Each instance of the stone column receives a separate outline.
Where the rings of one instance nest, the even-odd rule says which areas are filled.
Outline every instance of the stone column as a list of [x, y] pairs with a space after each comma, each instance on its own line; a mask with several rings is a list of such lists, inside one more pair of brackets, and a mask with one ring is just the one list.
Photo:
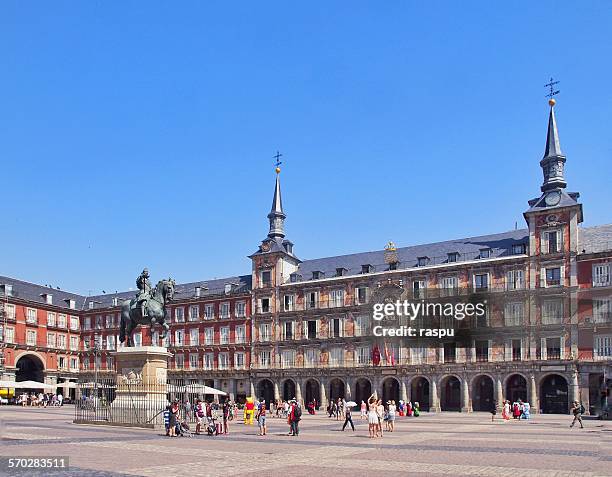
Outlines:
[[571, 401], [580, 401], [580, 394], [579, 390], [578, 373], [576, 369], [572, 374], [571, 383]]
[[580, 380], [579, 384], [580, 388], [579, 389], [580, 399], [583, 404], [585, 408], [585, 414], [588, 415], [590, 414], [590, 403], [589, 380], [589, 372], [585, 373], [580, 373]]
[[296, 396], [295, 396], [298, 403], [303, 407], [304, 405], [302, 397], [301, 386], [301, 382], [298, 380], [296, 380], [295, 391], [296, 389]]
[[352, 396], [351, 390], [351, 386], [349, 381], [347, 378], [345, 386], [345, 400], [347, 401], [351, 400]]
[[250, 396], [255, 397], [255, 390], [254, 383], [251, 379], [249, 383], [249, 388]]
[[497, 410], [501, 412], [503, 408], [503, 404], [504, 398], [502, 381], [501, 377], [497, 377], [496, 382], [496, 387], [497, 395], [496, 399], [497, 403]]
[[462, 378], [462, 406], [461, 412], [472, 412], [472, 407], [470, 398], [469, 381], [467, 377]]
[[[214, 388], [220, 390], [221, 388], [221, 381], [218, 379], [214, 379]], [[215, 394], [214, 397], [214, 401], [215, 403], [219, 403], [219, 395]]]
[[406, 383], [405, 379], [401, 379], [400, 392], [400, 399], [406, 402], [409, 400], [409, 396], [408, 396]]
[[280, 398], [280, 395], [278, 382], [276, 381], [274, 381], [274, 398], [277, 402]]
[[431, 378], [431, 383], [430, 412], [440, 412], [440, 404], [438, 396], [437, 385], [435, 378]]
[[228, 394], [228, 399], [231, 401], [235, 402], [236, 392], [236, 380], [234, 379], [229, 379]]
[[326, 409], [328, 404], [326, 394], [326, 387], [325, 383], [323, 379], [321, 379], [320, 384], [320, 406], [322, 410]]
[[531, 406], [530, 412], [536, 414], [540, 412], [539, 406], [539, 402], [536, 383], [535, 376], [532, 374], [530, 377], [530, 408]]

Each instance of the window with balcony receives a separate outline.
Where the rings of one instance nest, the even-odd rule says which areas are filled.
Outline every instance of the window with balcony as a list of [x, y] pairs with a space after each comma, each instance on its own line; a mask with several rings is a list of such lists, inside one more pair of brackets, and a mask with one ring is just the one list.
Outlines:
[[294, 311], [295, 305], [295, 295], [291, 294], [287, 294], [283, 296], [283, 310], [288, 312], [290, 311]]
[[329, 365], [335, 367], [344, 366], [344, 347], [335, 347], [330, 349], [329, 356]]
[[561, 240], [562, 236], [560, 230], [553, 230], [551, 231], [546, 231], [542, 233], [542, 241], [543, 239], [542, 249], [543, 253], [552, 254], [560, 253], [562, 251]]
[[612, 264], [608, 263], [600, 263], [598, 264], [594, 264], [592, 268], [593, 283], [593, 287], [608, 286], [612, 285]]
[[56, 337], [55, 333], [47, 333], [47, 347], [51, 348], [55, 348], [56, 346]]
[[368, 287], [364, 286], [360, 286], [355, 288], [355, 304], [358, 305], [367, 304], [368, 302]]
[[356, 348], [357, 356], [357, 364], [363, 366], [372, 364], [371, 363], [371, 351], [370, 346], [360, 346]]
[[214, 354], [212, 353], [206, 353], [204, 356], [204, 369], [209, 370], [215, 369], [214, 368]]
[[66, 358], [63, 356], [59, 356], [58, 359], [58, 369], [63, 370], [67, 369], [66, 368]]
[[524, 271], [522, 270], [510, 270], [506, 272], [506, 286], [507, 290], [519, 290], [525, 288]]
[[505, 304], [504, 314], [505, 322], [506, 326], [522, 326], [524, 322], [524, 312], [525, 308], [523, 302], [514, 302]]
[[199, 344], [199, 328], [191, 328], [189, 331], [190, 345], [193, 346], [198, 346]]
[[474, 286], [477, 291], [484, 291], [488, 290], [489, 286], [489, 274], [487, 273], [483, 273], [479, 274], [475, 274], [474, 277]]
[[52, 312], [48, 312], [47, 315], [47, 326], [51, 327], [55, 327], [56, 325], [56, 314]]
[[368, 315], [358, 315], [354, 317], [354, 336], [366, 336], [370, 334], [369, 325], [370, 321]]
[[245, 354], [242, 352], [235, 352], [234, 355], [234, 367], [237, 369], [244, 369], [245, 367]]
[[594, 298], [593, 301], [593, 319], [595, 323], [605, 323], [612, 322], [612, 300], [609, 298]]
[[269, 323], [260, 323], [259, 328], [259, 341], [262, 342], [266, 342], [270, 341], [271, 337], [271, 324]]
[[442, 277], [440, 284], [441, 292], [441, 296], [452, 296], [456, 294], [458, 287], [458, 278], [455, 276]]
[[70, 339], [70, 350], [76, 351], [79, 347], [79, 338], [76, 336], [71, 336]]
[[485, 362], [489, 361], [489, 353], [490, 349], [489, 345], [489, 341], [485, 340], [475, 341], [475, 354], [477, 362]]
[[444, 363], [455, 363], [457, 355], [456, 350], [456, 344], [454, 343], [445, 343], [443, 348], [444, 350]]
[[259, 300], [259, 309], [260, 313], [269, 313], [271, 312], [270, 305], [270, 299], [268, 298], [262, 298], [260, 299]]
[[197, 305], [191, 305], [189, 308], [189, 321], [198, 321], [199, 319], [199, 306]]
[[244, 301], [240, 301], [235, 303], [235, 316], [238, 318], [242, 318], [246, 317], [246, 304]]
[[345, 290], [341, 289], [330, 290], [330, 306], [333, 307], [340, 307], [344, 306], [344, 291]]
[[76, 316], [70, 316], [70, 330], [78, 330], [79, 328], [79, 318]]
[[209, 320], [214, 318], [214, 305], [212, 304], [205, 304], [204, 307], [204, 318], [205, 320]]
[[6, 344], [7, 343], [15, 343], [15, 339], [14, 335], [15, 331], [13, 327], [9, 327], [7, 326], [4, 331], [4, 336]]
[[594, 343], [594, 359], [599, 360], [612, 359], [612, 335], [601, 335], [595, 336]]
[[561, 359], [562, 352], [561, 343], [561, 339], [558, 337], [554, 337], [550, 338], [546, 338], [546, 359], [551, 360], [557, 360]]
[[10, 320], [15, 320], [16, 316], [16, 310], [14, 305], [10, 304], [4, 304], [4, 309], [6, 314], [6, 318]]
[[185, 334], [183, 329], [176, 329], [174, 334], [175, 340], [174, 345], [177, 346], [184, 346], [185, 344]]
[[205, 328], [204, 333], [204, 337], [205, 345], [213, 345], [214, 341], [214, 328], [210, 327], [209, 328]]
[[73, 371], [78, 371], [79, 365], [79, 363], [78, 358], [73, 357], [71, 358], [70, 359], [70, 370]]
[[306, 308], [309, 309], [314, 309], [318, 307], [319, 296], [319, 292], [315, 291], [311, 291], [306, 293]]
[[305, 366], [310, 367], [318, 367], [320, 364], [320, 349], [316, 348], [307, 348], [304, 355]]
[[199, 355], [196, 353], [190, 353], [189, 356], [189, 364], [191, 369], [197, 369], [199, 366]]
[[229, 326], [225, 326], [220, 328], [220, 344], [229, 344], [230, 338], [230, 330]]
[[114, 368], [114, 360], [112, 356], [107, 356], [106, 359], [106, 369], [109, 370], [113, 370]]
[[36, 344], [37, 339], [36, 332], [35, 330], [27, 330], [26, 335], [26, 344], [30, 346], [35, 346]]
[[178, 307], [176, 308], [175, 309], [175, 322], [180, 323], [184, 322], [185, 321], [184, 312], [184, 308], [182, 307]]
[[246, 327], [245, 325], [235, 326], [235, 340], [236, 344], [241, 344], [246, 342]]
[[522, 358], [522, 343], [521, 339], [512, 339], [511, 342], [511, 357], [512, 361], [520, 361]]
[[561, 285], [561, 271], [560, 267], [554, 267], [550, 268], [546, 268], [546, 281], [545, 286], [548, 287], [553, 286], [557, 286]]
[[318, 320], [309, 320], [305, 322], [305, 338], [308, 339], [316, 339], [318, 334]]
[[221, 304], [220, 309], [220, 318], [225, 319], [230, 318], [230, 302], [226, 302]]
[[106, 315], [105, 322], [106, 329], [107, 328], [111, 328], [113, 325], [113, 316], [111, 315]]
[[183, 369], [184, 367], [184, 356], [182, 353], [179, 353], [175, 354], [175, 367], [178, 369]]
[[295, 350], [283, 350], [281, 353], [281, 367], [286, 368], [291, 368], [295, 367]]
[[113, 335], [108, 335], [107, 338], [107, 350], [114, 350], [116, 347], [116, 343], [115, 336]]
[[27, 308], [26, 317], [27, 324], [28, 323], [34, 324], [37, 323], [37, 310], [32, 308]]
[[411, 364], [427, 364], [427, 353], [428, 351], [426, 347], [411, 347], [410, 350], [410, 354]]
[[285, 340], [292, 340], [295, 338], [294, 333], [294, 322], [292, 321], [286, 321], [282, 323], [282, 339]]
[[340, 318], [334, 318], [330, 320], [329, 327], [329, 337], [332, 338], [338, 338], [343, 336], [343, 320]]
[[259, 351], [259, 366], [263, 368], [269, 368], [271, 365], [271, 353], [269, 350]]
[[542, 306], [542, 324], [546, 325], [561, 324], [563, 320], [563, 303], [562, 299], [556, 299], [552, 300], [547, 300], [543, 301]]
[[262, 288], [271, 287], [272, 285], [272, 272], [268, 270], [264, 271], [260, 271], [260, 278], [261, 286]]
[[426, 287], [426, 281], [424, 280], [415, 280], [413, 283], [413, 297], [416, 299], [424, 298], [425, 297]]

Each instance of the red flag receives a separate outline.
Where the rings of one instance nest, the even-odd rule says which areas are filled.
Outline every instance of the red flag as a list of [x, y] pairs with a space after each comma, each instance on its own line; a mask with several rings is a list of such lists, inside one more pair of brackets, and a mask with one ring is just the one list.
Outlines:
[[380, 350], [377, 344], [376, 344], [373, 349], [372, 352], [372, 361], [375, 366], [378, 366], [380, 363], [381, 353], [380, 355]]

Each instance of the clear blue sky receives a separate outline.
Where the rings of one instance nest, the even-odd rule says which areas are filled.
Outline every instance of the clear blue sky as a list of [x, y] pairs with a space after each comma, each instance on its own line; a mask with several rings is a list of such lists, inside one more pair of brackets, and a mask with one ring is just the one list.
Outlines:
[[295, 242], [295, 252], [302, 259], [378, 249], [391, 239], [399, 246], [505, 231], [524, 224], [522, 213], [539, 190], [548, 109], [543, 86], [551, 75], [561, 80], [557, 112], [562, 147], [567, 157], [568, 191], [581, 191], [586, 225], [611, 223], [612, 134], [612, 61], [612, 2], [500, 2], [314, 1], [304, 2], [8, 1], [0, 2], [0, 171], [2, 194], [0, 273], [81, 293], [129, 289], [145, 264], [155, 280], [170, 275], [181, 282], [250, 273], [249, 255], [265, 236], [274, 183], [273, 155], [278, 148], [284, 155], [282, 183], [288, 237]]

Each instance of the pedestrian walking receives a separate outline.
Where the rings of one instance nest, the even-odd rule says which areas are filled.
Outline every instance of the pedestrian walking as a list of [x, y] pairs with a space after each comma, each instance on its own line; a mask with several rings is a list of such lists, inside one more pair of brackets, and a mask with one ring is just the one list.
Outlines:
[[262, 400], [258, 408], [258, 413], [257, 411], [256, 419], [258, 423], [259, 429], [259, 436], [265, 436], [267, 431], [266, 422], [266, 407], [265, 400]]
[[582, 414], [583, 414], [585, 410], [583, 405], [577, 401], [574, 401], [571, 408], [571, 412], [572, 412], [574, 417], [570, 426], [571, 429], [574, 426], [576, 422], [579, 422], [581, 430], [582, 429], [584, 428], [582, 420]]
[[342, 427], [342, 431], [344, 431], [348, 423], [349, 424], [350, 423], [352, 430], [355, 431], [355, 428], [352, 419], [352, 415], [351, 408], [347, 406], [345, 409], [345, 421]]
[[389, 403], [388, 410], [387, 408], [388, 416], [388, 428], [389, 432], [393, 432], [394, 430], [394, 425], [396, 417], [396, 407], [395, 402], [396, 401], [392, 400]]

